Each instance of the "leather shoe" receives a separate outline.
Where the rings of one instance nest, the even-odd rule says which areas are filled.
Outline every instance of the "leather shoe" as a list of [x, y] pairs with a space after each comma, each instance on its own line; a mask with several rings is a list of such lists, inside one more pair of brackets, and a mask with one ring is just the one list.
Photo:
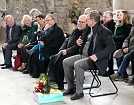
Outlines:
[[5, 66], [7, 64], [0, 64], [0, 66]]
[[76, 93], [69, 99], [73, 100], [77, 100], [83, 97], [84, 97], [84, 93], [83, 92], [81, 93]]
[[24, 69], [23, 74], [29, 74], [29, 73], [26, 69], [25, 71]]
[[5, 67], [1, 67], [1, 69], [5, 69], [12, 68], [12, 65], [10, 64], [8, 65], [3, 66]]
[[77, 89], [73, 88], [71, 89], [67, 89], [67, 90], [63, 92], [63, 96], [70, 95], [71, 94], [75, 94], [76, 90]]

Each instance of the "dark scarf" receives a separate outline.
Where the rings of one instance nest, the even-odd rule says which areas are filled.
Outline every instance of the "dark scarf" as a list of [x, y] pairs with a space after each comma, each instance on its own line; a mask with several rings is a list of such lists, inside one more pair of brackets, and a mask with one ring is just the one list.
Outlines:
[[108, 23], [113, 20], [110, 20], [102, 24], [105, 26], [106, 28], [108, 24]]

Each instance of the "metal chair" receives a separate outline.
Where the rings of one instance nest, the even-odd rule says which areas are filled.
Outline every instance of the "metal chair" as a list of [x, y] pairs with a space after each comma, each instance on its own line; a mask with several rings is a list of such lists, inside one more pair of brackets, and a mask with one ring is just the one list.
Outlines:
[[[90, 70], [91, 73], [93, 77], [91, 84], [91, 87], [83, 88], [84, 89], [89, 89], [89, 94], [92, 98], [93, 97], [105, 96], [110, 95], [117, 94], [118, 90], [117, 86], [115, 84], [111, 78], [112, 77], [108, 76], [113, 85], [115, 89], [115, 91], [114, 92], [110, 92], [106, 93], [96, 94], [92, 93], [92, 91], [94, 88], [98, 88], [101, 87], [101, 83], [102, 84], [97, 74], [97, 70], [95, 69], [92, 70]], [[94, 84], [96, 80], [97, 84], [95, 87]], [[105, 76], [105, 78], [106, 78], [106, 77]]]

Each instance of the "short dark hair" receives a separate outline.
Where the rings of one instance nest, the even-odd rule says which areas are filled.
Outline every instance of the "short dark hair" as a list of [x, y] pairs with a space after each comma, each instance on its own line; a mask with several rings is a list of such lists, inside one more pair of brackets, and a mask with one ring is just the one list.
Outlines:
[[46, 15], [44, 14], [38, 14], [40, 15], [36, 16], [36, 18], [45, 19]]
[[100, 15], [98, 11], [97, 10], [93, 10], [92, 12], [91, 10], [90, 17], [90, 18], [95, 20], [97, 22], [101, 21], [100, 20]]

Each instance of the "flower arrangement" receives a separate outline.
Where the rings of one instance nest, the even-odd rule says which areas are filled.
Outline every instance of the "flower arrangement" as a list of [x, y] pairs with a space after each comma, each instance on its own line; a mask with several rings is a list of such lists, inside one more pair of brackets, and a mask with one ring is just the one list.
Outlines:
[[35, 87], [35, 92], [39, 92], [45, 94], [49, 94], [51, 89], [58, 90], [58, 88], [57, 84], [51, 84], [50, 81], [49, 77], [45, 74], [42, 73], [42, 75], [41, 73], [38, 81], [38, 86]]

